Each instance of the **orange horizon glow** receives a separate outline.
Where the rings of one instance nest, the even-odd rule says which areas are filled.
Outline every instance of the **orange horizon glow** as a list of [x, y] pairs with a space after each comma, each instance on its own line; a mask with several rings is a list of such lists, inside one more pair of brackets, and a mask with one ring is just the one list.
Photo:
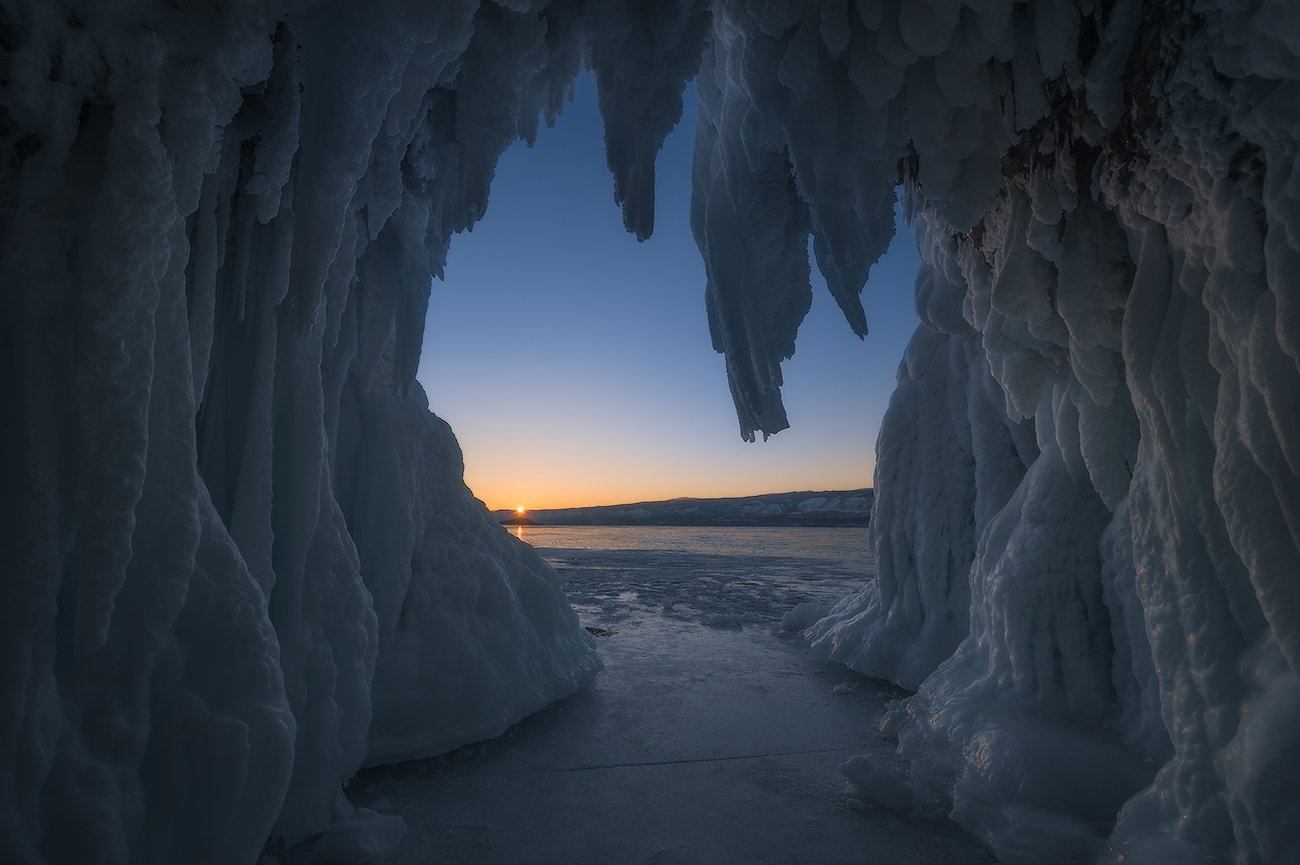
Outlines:
[[856, 482], [854, 478], [848, 477], [817, 483], [796, 482], [769, 488], [763, 484], [720, 488], [691, 486], [687, 488], [663, 486], [659, 485], [631, 488], [621, 491], [600, 488], [585, 490], [573, 487], [558, 493], [535, 492], [529, 499], [540, 503], [526, 509], [522, 506], [511, 507], [502, 503], [514, 498], [503, 494], [482, 493], [475, 487], [471, 473], [467, 471], [466, 480], [474, 494], [484, 502], [490, 511], [513, 511], [519, 515], [531, 512], [561, 509], [595, 507], [663, 501], [680, 498], [736, 498], [756, 495], [870, 488], [873, 484]]
[[582, 431], [547, 424], [531, 431], [526, 446], [521, 446], [514, 432], [521, 424], [501, 422], [475, 425], [471, 419], [457, 428], [458, 417], [449, 419], [459, 436], [464, 455], [465, 483], [492, 510], [520, 516], [525, 512], [670, 500], [677, 498], [720, 498], [803, 491], [847, 490], [871, 487], [875, 468], [874, 451], [867, 442], [875, 438], [874, 424], [863, 424], [863, 442], [847, 454], [834, 447], [825, 429], [835, 432], [848, 425], [851, 417], [820, 429], [795, 427], [766, 441], [745, 445], [735, 433], [732, 406], [719, 398], [716, 409], [718, 430], [708, 430], [698, 443], [665, 434], [652, 424], [627, 424], [622, 415], [580, 410], [574, 413], [587, 423]]
[[[847, 490], [871, 487], [875, 468], [872, 449], [864, 442], [855, 454], [836, 453], [815, 430], [801, 438], [797, 428], [765, 442], [725, 449], [703, 446], [697, 450], [653, 430], [619, 433], [609, 419], [596, 415], [581, 437], [568, 430], [540, 429], [533, 433], [527, 447], [520, 447], [507, 431], [516, 427], [501, 423], [468, 431], [462, 438], [466, 484], [490, 509], [520, 516], [537, 511], [671, 500], [677, 498], [722, 498], [805, 491]], [[724, 402], [718, 413], [731, 410]]]

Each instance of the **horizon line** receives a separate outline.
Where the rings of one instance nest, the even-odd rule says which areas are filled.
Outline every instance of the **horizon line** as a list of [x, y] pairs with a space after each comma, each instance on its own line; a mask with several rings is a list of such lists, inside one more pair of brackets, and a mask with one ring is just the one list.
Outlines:
[[836, 489], [812, 490], [795, 490], [748, 494], [741, 494], [710, 496], [676, 496], [668, 498], [581, 505], [561, 507], [528, 507], [521, 504], [504, 507], [492, 507], [479, 498], [488, 511], [494, 514], [504, 512], [517, 513], [522, 506], [524, 513], [539, 513], [549, 511], [583, 510], [601, 508], [631, 507], [681, 501], [720, 501], [803, 494], [810, 495], [847, 494], [874, 491], [873, 486]]

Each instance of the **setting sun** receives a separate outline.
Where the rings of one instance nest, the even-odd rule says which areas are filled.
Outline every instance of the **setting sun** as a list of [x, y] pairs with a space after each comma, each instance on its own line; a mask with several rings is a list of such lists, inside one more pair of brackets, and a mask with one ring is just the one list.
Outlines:
[[520, 505], [516, 507], [516, 512], [521, 515], [526, 512], [525, 511], [525, 507], [521, 505]]

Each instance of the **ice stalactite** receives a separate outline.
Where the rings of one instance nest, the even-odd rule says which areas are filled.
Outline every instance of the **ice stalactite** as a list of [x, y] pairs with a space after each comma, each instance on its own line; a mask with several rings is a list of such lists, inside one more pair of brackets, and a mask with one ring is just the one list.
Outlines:
[[654, 225], [654, 161], [666, 138], [682, 117], [682, 95], [688, 81], [696, 76], [710, 20], [709, 7], [703, 0], [678, 0], [668, 3], [643, 4], [630, 0], [612, 0], [592, 8], [590, 25], [591, 63], [596, 75], [599, 104], [605, 130], [608, 163], [614, 177], [614, 197], [623, 209], [625, 227], [643, 241], [650, 236]]
[[834, 296], [856, 333], [865, 335], [868, 323], [859, 296], [870, 265], [882, 254], [893, 234], [893, 170], [897, 159], [886, 151], [879, 158], [891, 171], [873, 171], [877, 163], [858, 164], [863, 154], [874, 161], [879, 130], [872, 127], [872, 106], [837, 73], [848, 60], [842, 46], [832, 62], [823, 43], [823, 26], [832, 40], [847, 36], [848, 17], [837, 23], [829, 11], [776, 4], [751, 10], [725, 6], [715, 10], [712, 42], [707, 46], [699, 79], [700, 113], [694, 161], [693, 230], [706, 264], [706, 300], [713, 346], [726, 356], [728, 375], [744, 438], [775, 433], [789, 426], [780, 394], [780, 362], [793, 355], [795, 334], [811, 303], [808, 239]]

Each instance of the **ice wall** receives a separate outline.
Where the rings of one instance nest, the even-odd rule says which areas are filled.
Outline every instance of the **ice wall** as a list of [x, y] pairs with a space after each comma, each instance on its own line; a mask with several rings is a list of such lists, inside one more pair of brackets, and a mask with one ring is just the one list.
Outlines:
[[[470, 2], [113, 3], [6, 0], [0, 7], [0, 284], [7, 313], [0, 319], [3, 602], [0, 607], [0, 859], [7, 863], [123, 862], [254, 863], [268, 836], [294, 843], [349, 812], [336, 793], [362, 763], [427, 755], [490, 735], [587, 682], [599, 665], [549, 566], [493, 523], [464, 486], [458, 447], [413, 380], [430, 285], [452, 236], [482, 215], [497, 155], [560, 110], [600, 27], [629, 29], [612, 10], [598, 27], [576, 13]], [[656, 98], [680, 94], [697, 61], [701, 11], [684, 4], [686, 58], [660, 74]], [[646, 159], [658, 146], [623, 130], [634, 182], [620, 194], [643, 213]]]
[[[867, 201], [851, 197], [878, 173], [901, 179], [910, 195], [925, 265], [915, 287], [923, 324], [909, 347], [879, 443], [874, 527], [880, 576], [807, 632], [814, 646], [859, 669], [918, 689], [892, 709], [883, 729], [898, 742], [897, 763], [857, 758], [844, 768], [868, 798], [902, 807], [937, 803], [1009, 863], [1116, 861], [1155, 863], [1300, 861], [1300, 794], [1289, 779], [1300, 755], [1300, 582], [1300, 317], [1296, 108], [1300, 94], [1300, 13], [1294, 3], [889, 3], [751, 7], [719, 16], [702, 75], [702, 112], [733, 118], [701, 129], [708, 164], [696, 164], [704, 254], [718, 256], [716, 236], [790, 214], [818, 233], [819, 175], [799, 167], [809, 124], [795, 121], [802, 93], [839, 94], [817, 152], [834, 151], [843, 125], [861, 156], [833, 162], [850, 229], [869, 223]], [[710, 293], [745, 432], [785, 426], [776, 389], [793, 317], [758, 327], [753, 315], [803, 256], [795, 240], [781, 275], [750, 287], [746, 260], [711, 261]], [[792, 192], [755, 215], [728, 184], [757, 165], [772, 166], [751, 188]]]

